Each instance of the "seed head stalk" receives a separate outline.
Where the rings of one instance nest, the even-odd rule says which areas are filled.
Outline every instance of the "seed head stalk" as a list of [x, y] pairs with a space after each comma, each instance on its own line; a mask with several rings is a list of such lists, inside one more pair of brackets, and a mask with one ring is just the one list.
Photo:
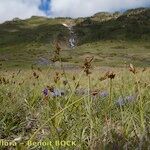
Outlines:
[[92, 112], [92, 108], [91, 110], [92, 106], [92, 102], [91, 93], [90, 94], [91, 90], [91, 75], [90, 77], [91, 71], [89, 70], [93, 67], [92, 66], [91, 64], [94, 58], [95, 57], [87, 57], [86, 59], [85, 57], [84, 67], [83, 65], [84, 71], [85, 72], [88, 79], [88, 100], [86, 102], [87, 110], [87, 114], [89, 119], [90, 125], [90, 136], [89, 134], [90, 138], [89, 145], [93, 146], [92, 145], [93, 133], [93, 123]]
[[89, 74], [88, 77], [88, 108], [89, 110], [88, 109], [89, 113], [90, 129], [90, 144], [88, 144], [92, 146], [93, 132], [93, 127], [94, 129], [93, 125], [92, 112], [92, 108], [91, 110], [92, 106], [92, 100], [90, 92], [91, 92], [91, 78]]
[[139, 104], [138, 102], [140, 115], [141, 127], [143, 133], [145, 130], [145, 126], [144, 115], [143, 102], [141, 93], [141, 89], [139, 81], [140, 81], [138, 78], [137, 72], [138, 73], [137, 69], [131, 64], [129, 66], [129, 71], [133, 73], [135, 80], [137, 88], [138, 89], [136, 89], [139, 95]]
[[[112, 111], [111, 112], [112, 104], [112, 98], [113, 92], [112, 94], [113, 84], [113, 79], [114, 79], [116, 75], [114, 72], [110, 72], [110, 71], [106, 73], [106, 75], [109, 80], [109, 95], [108, 108], [108, 114], [110, 122], [110, 128], [112, 128], [112, 122], [111, 124], [112, 119], [112, 115], [111, 117]], [[109, 132], [110, 136], [111, 138], [112, 133], [111, 135], [111, 130], [109, 131], [110, 133]]]
[[110, 79], [109, 82], [109, 106], [111, 109], [112, 103], [112, 79]]
[[143, 133], [145, 129], [144, 113], [143, 104], [143, 102], [141, 93], [141, 89], [138, 81], [139, 81], [137, 76], [135, 73], [135, 78], [136, 82], [139, 95], [139, 109], [140, 113], [141, 127]]
[[111, 110], [112, 104], [112, 96], [113, 82], [114, 77], [115, 79], [116, 74], [112, 72], [107, 72], [106, 75], [109, 80], [109, 105], [108, 105]]
[[65, 77], [66, 82], [67, 81], [70, 91], [72, 91], [70, 84], [68, 81], [68, 80], [63, 64], [62, 59], [60, 54], [62, 49], [59, 42], [57, 41], [55, 44], [54, 58], [51, 60], [54, 62], [59, 61], [61, 65], [61, 68]]

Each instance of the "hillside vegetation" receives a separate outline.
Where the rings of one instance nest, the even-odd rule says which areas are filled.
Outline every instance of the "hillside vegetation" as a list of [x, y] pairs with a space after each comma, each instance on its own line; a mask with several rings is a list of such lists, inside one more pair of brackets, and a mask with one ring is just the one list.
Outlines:
[[[138, 9], [129, 10], [122, 14], [118, 12], [113, 14], [104, 12], [98, 13], [90, 17], [73, 19], [69, 18], [56, 18], [52, 19], [41, 17], [34, 16], [30, 18], [25, 20], [21, 20], [17, 18], [11, 21], [8, 21], [0, 25], [0, 62], [1, 68], [24, 67], [28, 67], [32, 65], [36, 65], [43, 60], [48, 63], [41, 62], [43, 64], [50, 64], [53, 53], [53, 42], [57, 40], [61, 41], [62, 49], [63, 62], [70, 63], [74, 65], [79, 64], [81, 59], [90, 54], [97, 56], [95, 62], [100, 65], [111, 66], [122, 66], [126, 62], [130, 62], [134, 63], [139, 66], [149, 66], [150, 62], [149, 60], [150, 56], [149, 52], [150, 48], [150, 8], [140, 8]], [[74, 22], [75, 25], [74, 28], [77, 39], [75, 49], [71, 49], [68, 44], [69, 32], [67, 28], [61, 24], [68, 21]]]

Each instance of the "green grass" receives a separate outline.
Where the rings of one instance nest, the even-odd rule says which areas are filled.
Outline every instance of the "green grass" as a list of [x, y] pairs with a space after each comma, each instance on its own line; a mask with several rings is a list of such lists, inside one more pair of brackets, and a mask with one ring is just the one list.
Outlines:
[[[62, 70], [56, 70], [59, 74], [59, 78], [57, 83], [54, 82], [55, 70], [51, 70], [44, 69], [42, 72], [35, 68], [34, 70], [9, 71], [0, 73], [1, 78], [0, 95], [0, 104], [1, 102], [0, 111], [1, 114], [0, 119], [0, 135], [1, 139], [12, 140], [19, 136], [23, 140], [18, 142], [18, 146], [14, 149], [28, 149], [30, 148], [20, 143], [26, 143], [29, 139], [33, 141], [58, 141], [56, 140], [75, 141], [77, 143], [75, 147], [60, 147], [54, 146], [54, 148], [50, 147], [42, 147], [42, 149], [55, 149], [53, 150], [62, 149], [79, 149], [83, 150], [88, 149], [94, 150], [101, 149], [125, 149], [123, 148], [134, 149], [140, 147], [143, 149], [148, 149], [149, 145], [149, 123], [150, 119], [149, 112], [150, 101], [149, 86], [149, 77], [150, 73], [149, 69], [144, 72], [139, 67], [138, 73], [134, 75], [125, 68], [119, 69], [107, 69], [105, 68], [92, 70], [90, 77], [90, 82], [87, 82], [89, 78], [84, 74], [82, 70], [78, 70], [66, 71], [67, 78], [72, 89], [71, 93], [68, 84], [64, 86], [63, 81], [67, 79], [62, 73]], [[50, 95], [46, 98], [42, 92], [47, 86], [51, 86], [68, 91], [65, 96], [54, 98]], [[90, 94], [76, 95], [74, 89], [79, 82], [79, 90], [84, 89], [92, 91], [96, 90], [109, 92], [109, 96], [105, 97], [99, 97], [95, 98]], [[137, 90], [138, 95], [134, 102], [128, 103], [122, 107], [118, 107], [115, 103], [119, 97], [123, 97], [131, 95], [135, 93]], [[116, 75], [115, 79], [112, 80], [112, 84], [110, 86], [110, 78], [103, 81], [98, 80], [105, 74], [107, 70], [112, 70]], [[34, 71], [39, 76], [38, 80], [33, 74]], [[75, 76], [76, 80], [73, 80], [73, 76]], [[40, 147], [34, 147], [34, 149], [38, 149]], [[110, 96], [111, 98], [111, 106], [110, 103]]]
[[[61, 53], [62, 57], [62, 61], [67, 63], [68, 65], [71, 63], [77, 66], [81, 64], [82, 61], [86, 56], [91, 55], [95, 56], [95, 65], [101, 66], [105, 66], [118, 67], [124, 66], [125, 62], [129, 64], [129, 63], [133, 63], [137, 66], [142, 67], [149, 67], [150, 62], [149, 59], [150, 58], [149, 47], [150, 46], [148, 42], [139, 41], [135, 42], [125, 41], [112, 41], [106, 40], [108, 41], [101, 41], [93, 43], [85, 44], [79, 46], [74, 49], [64, 48], [63, 49]], [[35, 43], [33, 44], [21, 44], [14, 46], [3, 48], [0, 49], [1, 56], [0, 57], [1, 70], [9, 68], [29, 68], [33, 65], [39, 66], [38, 65], [38, 61], [42, 58], [47, 59], [45, 60], [51, 61], [51, 60], [53, 56], [53, 46], [50, 44], [45, 44]]]

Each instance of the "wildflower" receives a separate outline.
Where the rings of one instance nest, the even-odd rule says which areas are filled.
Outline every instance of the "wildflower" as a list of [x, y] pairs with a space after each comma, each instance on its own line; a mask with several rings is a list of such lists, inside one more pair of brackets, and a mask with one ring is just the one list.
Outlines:
[[130, 103], [136, 100], [137, 96], [137, 94], [133, 94], [135, 95], [132, 95], [124, 97], [118, 97], [120, 98], [116, 101], [116, 105], [119, 106], [123, 106], [128, 103]]
[[48, 88], [45, 88], [43, 91], [44, 96], [47, 97], [48, 95]]
[[99, 96], [103, 98], [107, 97], [108, 95], [109, 97], [109, 93], [107, 91], [103, 91], [99, 93]]
[[54, 90], [55, 91], [51, 92], [51, 96], [54, 97], [60, 97], [65, 95], [65, 91], [63, 90], [58, 89], [54, 89]]
[[110, 95], [109, 94], [107, 91], [105, 91], [100, 92], [99, 90], [98, 90], [96, 90], [92, 92], [92, 96], [94, 96], [94, 98], [104, 98]]
[[48, 92], [49, 90], [52, 97], [57, 97], [64, 96], [66, 92], [63, 90], [57, 89], [52, 86], [47, 86]]

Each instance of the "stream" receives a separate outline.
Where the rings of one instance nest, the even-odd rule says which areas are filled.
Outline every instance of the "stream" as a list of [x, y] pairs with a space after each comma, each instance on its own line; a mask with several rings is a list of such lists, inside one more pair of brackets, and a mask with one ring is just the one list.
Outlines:
[[68, 43], [69, 41], [69, 45], [71, 48], [75, 48], [76, 44], [76, 35], [74, 31], [74, 27], [73, 29], [74, 26], [72, 25], [68, 25], [64, 23], [62, 25], [66, 27], [67, 29], [68, 27], [69, 33], [69, 38]]

